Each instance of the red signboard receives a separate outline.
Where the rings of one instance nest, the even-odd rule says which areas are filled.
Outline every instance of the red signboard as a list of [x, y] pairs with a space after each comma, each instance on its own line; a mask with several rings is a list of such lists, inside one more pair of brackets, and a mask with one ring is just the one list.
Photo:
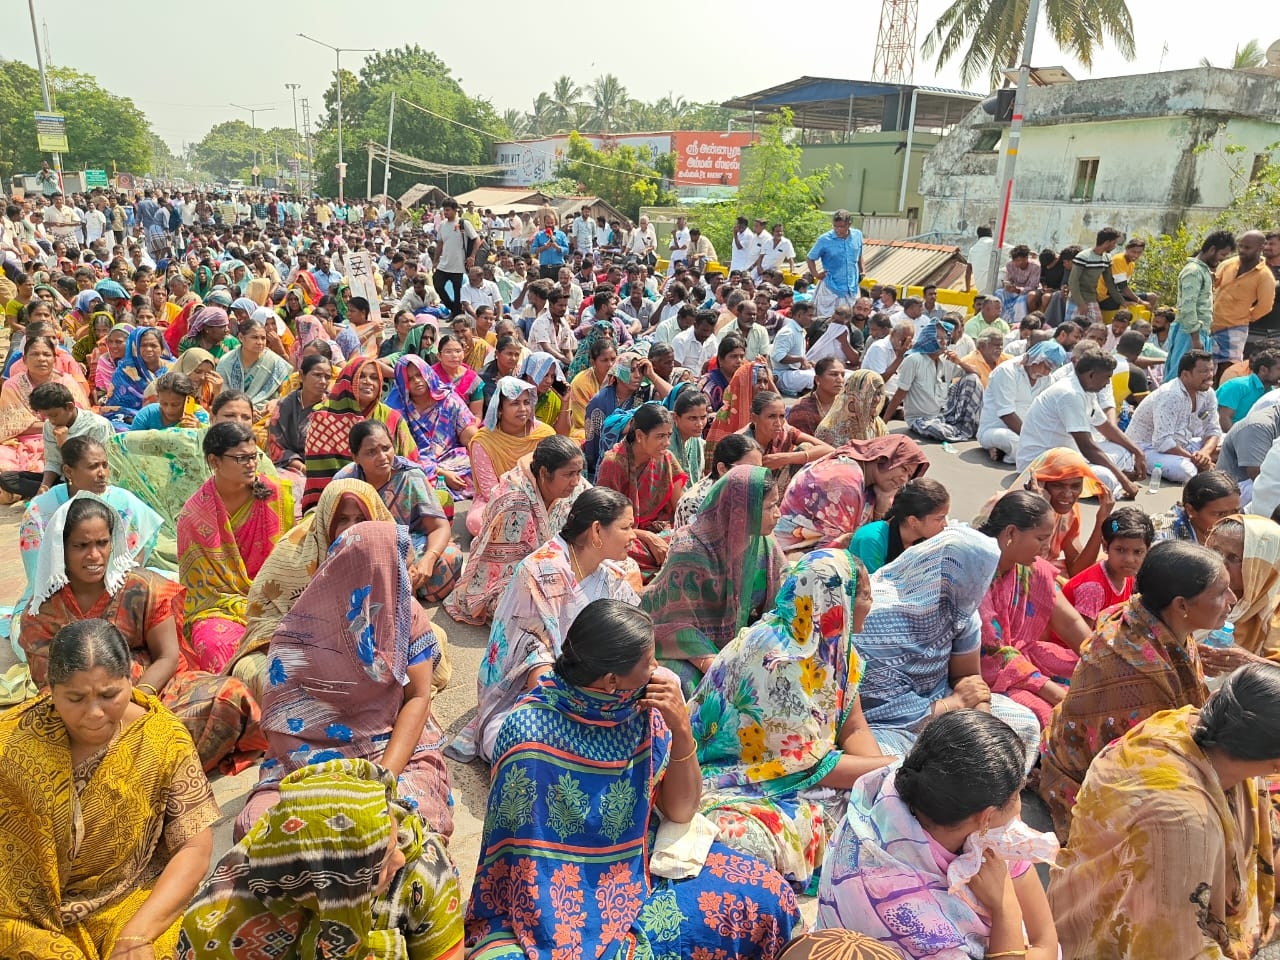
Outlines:
[[743, 148], [752, 144], [755, 138], [752, 133], [738, 132], [731, 133], [684, 131], [673, 134], [676, 162], [675, 183], [687, 186], [739, 186], [742, 152]]

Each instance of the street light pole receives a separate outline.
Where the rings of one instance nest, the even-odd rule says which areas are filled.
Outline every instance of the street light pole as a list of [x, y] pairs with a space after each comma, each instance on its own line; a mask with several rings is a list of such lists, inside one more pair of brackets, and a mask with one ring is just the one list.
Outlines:
[[256, 125], [256, 112], [264, 112], [273, 111], [275, 107], [264, 107], [256, 108], [230, 103], [232, 107], [249, 112], [251, 115], [251, 127], [253, 128], [254, 142], [253, 178], [255, 187], [259, 186], [258, 177], [259, 164], [258, 159], [259, 155], [258, 146], [258, 129]]
[[285, 83], [286, 88], [291, 92], [294, 120], [295, 144], [294, 156], [295, 168], [295, 182], [297, 194], [302, 195], [301, 181], [302, 161], [301, 144], [298, 125], [297, 102], [297, 91], [301, 85], [297, 83]]
[[337, 89], [336, 105], [337, 113], [338, 153], [338, 199], [340, 204], [344, 202], [345, 165], [343, 151], [343, 124], [341, 74], [340, 58], [343, 52], [377, 52], [372, 48], [341, 48], [323, 42], [303, 33], [299, 32], [297, 36], [332, 50], [335, 54], [335, 82]]
[[[52, 112], [53, 108], [47, 78], [37, 22], [34, 0], [28, 0], [29, 9], [41, 88], [44, 105], [47, 112]], [[61, 153], [53, 152], [54, 167], [57, 178], [59, 191], [63, 188], [61, 157]]]

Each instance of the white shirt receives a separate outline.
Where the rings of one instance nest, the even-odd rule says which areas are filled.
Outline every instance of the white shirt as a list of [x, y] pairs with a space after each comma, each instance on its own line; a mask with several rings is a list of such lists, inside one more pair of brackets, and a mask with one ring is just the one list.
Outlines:
[[716, 356], [719, 341], [717, 337], [713, 334], [700, 344], [696, 339], [694, 333], [694, 325], [678, 333], [671, 341], [676, 364], [695, 373], [700, 375], [709, 361]]
[[862, 359], [861, 367], [882, 375], [892, 363], [895, 357], [895, 352], [892, 346], [890, 336], [886, 336], [873, 341], [866, 346]]
[[479, 287], [472, 286], [469, 281], [462, 285], [460, 296], [462, 302], [469, 304], [473, 307], [482, 306], [488, 306], [496, 310], [501, 300], [501, 295], [496, 283], [483, 278]]
[[792, 242], [784, 236], [776, 246], [771, 235], [759, 243], [758, 252], [763, 254], [760, 266], [761, 271], [772, 269], [780, 265], [787, 260], [794, 260], [795, 254]]
[[436, 269], [446, 273], [461, 274], [466, 272], [466, 260], [472, 244], [477, 239], [477, 234], [470, 222], [459, 216], [450, 221], [443, 218], [438, 225], [438, 241]]
[[731, 249], [732, 253], [730, 267], [734, 271], [746, 271], [752, 267], [758, 255], [759, 236], [746, 227], [740, 232], [735, 231], [731, 239]]
[[984, 395], [978, 430], [979, 436], [986, 430], [1007, 427], [1001, 417], [1014, 414], [1021, 420], [1025, 419], [1035, 397], [1046, 389], [1050, 382], [1049, 377], [1042, 377], [1032, 385], [1021, 358], [1015, 358], [999, 363], [991, 373]]
[[566, 318], [562, 318], [559, 328], [554, 327], [549, 313], [544, 312], [535, 319], [530, 331], [529, 342], [535, 351], [542, 349], [541, 344], [549, 344], [563, 355], [571, 356], [577, 350], [577, 342]]
[[937, 416], [942, 412], [952, 380], [963, 372], [959, 366], [940, 356], [936, 362], [928, 354], [910, 354], [903, 360], [898, 372], [898, 389], [906, 391], [902, 409], [904, 418], [909, 422], [918, 418]]
[[670, 249], [671, 253], [671, 264], [687, 261], [690, 242], [690, 230], [686, 227], [673, 231]]
[[1058, 379], [1036, 396], [1023, 419], [1023, 426], [1017, 453], [1017, 469], [1022, 470], [1043, 452], [1058, 447], [1078, 450], [1073, 433], [1089, 433], [1100, 440], [1095, 428], [1106, 420], [1106, 413], [1097, 393], [1085, 392], [1070, 363], [1063, 367], [1070, 375]]
[[91, 244], [103, 235], [107, 226], [107, 220], [105, 215], [102, 211], [91, 207], [84, 217], [87, 244]]
[[1280, 503], [1280, 437], [1272, 445], [1261, 463], [1259, 475], [1254, 480], [1252, 490], [1252, 502], [1248, 509], [1249, 513], [1269, 518]]
[[[770, 354], [771, 364], [775, 372], [786, 370], [799, 370], [801, 367], [799, 362], [782, 363], [784, 358], [790, 356], [804, 357], [807, 349], [804, 330], [792, 318], [786, 317], [774, 337], [772, 350]], [[752, 327], [752, 332], [760, 327], [757, 325]]]
[[60, 211], [56, 206], [50, 205], [43, 210], [46, 229], [49, 235], [56, 240], [74, 240], [78, 234], [78, 227], [82, 222], [82, 218], [78, 211], [70, 205], [65, 203]]
[[644, 256], [649, 248], [656, 248], [656, 234], [651, 224], [642, 228], [638, 227], [632, 231], [629, 241], [627, 252], [638, 257]]
[[1185, 448], [1196, 442], [1221, 435], [1216, 394], [1212, 388], [1197, 393], [1193, 410], [1191, 397], [1179, 377], [1166, 382], [1150, 394], [1136, 409], [1125, 432], [1131, 441], [1141, 448], [1163, 452], [1178, 446]]

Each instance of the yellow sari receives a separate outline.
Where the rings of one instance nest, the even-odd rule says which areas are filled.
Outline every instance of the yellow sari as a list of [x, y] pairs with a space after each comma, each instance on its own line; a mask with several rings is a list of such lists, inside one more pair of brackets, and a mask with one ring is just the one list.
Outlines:
[[569, 393], [571, 424], [570, 437], [580, 443], [585, 442], [585, 418], [587, 406], [602, 386], [593, 368], [589, 366], [574, 377], [569, 386]]
[[[219, 812], [192, 741], [180, 720], [135, 688], [133, 698], [147, 713], [124, 729], [103, 751], [73, 769], [67, 732], [47, 695], [0, 716], [0, 792], [5, 798], [5, 816], [0, 821], [0, 844], [6, 852], [0, 860], [0, 956], [25, 960], [96, 960], [110, 956], [120, 931], [144, 902], [173, 853], [217, 820]], [[155, 942], [156, 958], [174, 957], [181, 918]]]

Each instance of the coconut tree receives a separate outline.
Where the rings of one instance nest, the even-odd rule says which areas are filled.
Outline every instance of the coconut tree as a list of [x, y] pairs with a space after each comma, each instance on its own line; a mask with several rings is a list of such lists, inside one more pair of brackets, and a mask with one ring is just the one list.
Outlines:
[[[942, 14], [924, 41], [922, 49], [926, 56], [935, 56], [938, 69], [961, 53], [961, 81], [967, 86], [989, 79], [993, 86], [1000, 86], [1002, 72], [1019, 61], [1030, 0], [955, 0]], [[1073, 0], [1042, 0], [1042, 15], [1049, 34], [1058, 46], [1086, 68], [1092, 68], [1095, 53], [1109, 40], [1127, 60], [1136, 56], [1132, 19], [1125, 0], [1099, 0], [1086, 4]]]
[[629, 99], [626, 88], [614, 74], [605, 74], [591, 83], [588, 90], [591, 107], [591, 125], [594, 130], [607, 133], [614, 132], [618, 127], [619, 121]]
[[509, 130], [512, 138], [519, 139], [529, 134], [530, 122], [529, 115], [517, 109], [506, 109], [502, 115], [502, 121]]
[[555, 127], [551, 120], [552, 108], [551, 97], [544, 91], [538, 94], [533, 103], [532, 108], [528, 115], [528, 131], [536, 136], [545, 136], [555, 131]]
[[569, 76], [563, 75], [556, 80], [550, 95], [550, 110], [548, 118], [556, 133], [569, 132], [573, 127], [577, 107], [582, 101], [583, 91]]
[[[1236, 70], [1253, 69], [1264, 66], [1266, 62], [1266, 55], [1259, 41], [1255, 38], [1250, 40], [1242, 46], [1236, 46], [1231, 67]], [[1207, 58], [1201, 58], [1200, 65], [1204, 67], [1212, 67], [1215, 65]]]

